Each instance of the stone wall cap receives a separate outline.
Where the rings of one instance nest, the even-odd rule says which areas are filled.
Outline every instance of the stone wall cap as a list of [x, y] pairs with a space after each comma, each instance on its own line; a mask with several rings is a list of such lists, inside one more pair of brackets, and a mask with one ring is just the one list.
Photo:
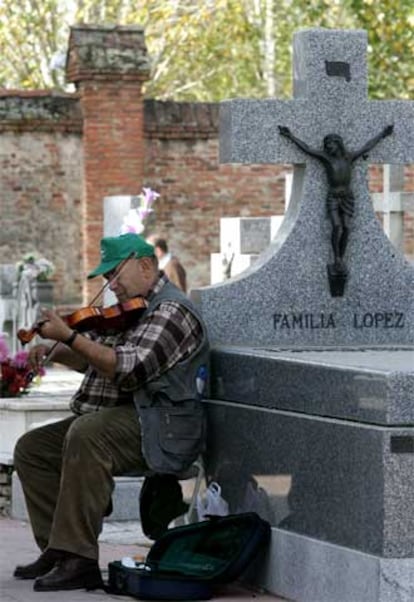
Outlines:
[[137, 25], [125, 25], [103, 24], [97, 25], [80, 23], [75, 25], [71, 26], [71, 30], [96, 31], [114, 31], [114, 30], [122, 32], [125, 31], [135, 31], [144, 32], [144, 27]]
[[144, 35], [144, 28], [137, 26], [129, 26], [107, 25], [99, 26], [82, 24], [71, 26], [66, 64], [66, 77], [69, 82], [77, 82], [82, 80], [105, 79], [112, 80], [116, 78], [144, 81], [149, 78], [150, 66]]
[[26, 90], [16, 89], [0, 88], [0, 97], [33, 98], [40, 98], [47, 97], [77, 99], [78, 95], [75, 93], [59, 91], [60, 90], [46, 89]]
[[168, 100], [164, 101], [151, 99], [144, 100], [145, 130], [146, 135], [150, 135], [154, 134], [161, 137], [165, 136], [173, 138], [188, 137], [196, 135], [217, 136], [218, 132], [219, 110], [219, 103], [179, 102]]
[[66, 131], [82, 132], [82, 116], [78, 96], [74, 94], [64, 93], [48, 90], [34, 91], [0, 90], [0, 131], [10, 129], [15, 131], [38, 130], [48, 130], [62, 129]]

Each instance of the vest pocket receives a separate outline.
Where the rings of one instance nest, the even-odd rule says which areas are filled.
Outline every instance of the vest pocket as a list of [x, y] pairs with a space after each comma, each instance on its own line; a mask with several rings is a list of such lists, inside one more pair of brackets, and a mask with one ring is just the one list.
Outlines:
[[204, 421], [204, 409], [201, 403], [197, 401], [187, 401], [179, 404], [155, 405], [139, 408], [139, 412], [142, 429], [142, 444], [144, 456], [150, 468], [156, 472], [165, 473], [180, 473], [187, 469], [196, 459], [203, 449], [204, 445], [205, 426]]

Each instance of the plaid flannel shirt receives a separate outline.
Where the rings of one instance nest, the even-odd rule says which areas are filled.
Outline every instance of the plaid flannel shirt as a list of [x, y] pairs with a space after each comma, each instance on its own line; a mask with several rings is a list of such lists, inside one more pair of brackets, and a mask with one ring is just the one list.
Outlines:
[[[114, 334], [90, 332], [85, 335], [102, 344], [112, 347], [116, 354], [116, 374], [113, 380], [103, 377], [91, 365], [87, 368], [83, 381], [71, 401], [70, 406], [74, 413], [81, 414], [133, 402], [133, 391], [157, 377], [191, 354], [202, 342], [202, 328], [195, 316], [185, 307], [176, 302], [168, 301], [160, 304], [155, 311], [149, 313], [126, 331]], [[167, 280], [166, 276], [161, 273], [158, 281], [148, 296], [148, 301], [162, 289]]]

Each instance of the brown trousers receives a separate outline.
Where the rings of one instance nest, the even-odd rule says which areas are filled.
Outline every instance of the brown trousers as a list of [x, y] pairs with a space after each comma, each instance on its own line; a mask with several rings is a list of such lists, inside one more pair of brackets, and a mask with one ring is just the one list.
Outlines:
[[143, 474], [147, 467], [142, 455], [140, 426], [136, 409], [132, 404], [106, 409], [80, 416], [75, 416], [37, 428], [24, 434], [16, 443], [14, 464], [21, 481], [34, 537], [41, 551], [47, 547], [63, 550], [94, 559], [98, 558], [98, 537], [102, 528], [103, 518], [110, 503], [114, 484], [113, 476], [131, 473]]

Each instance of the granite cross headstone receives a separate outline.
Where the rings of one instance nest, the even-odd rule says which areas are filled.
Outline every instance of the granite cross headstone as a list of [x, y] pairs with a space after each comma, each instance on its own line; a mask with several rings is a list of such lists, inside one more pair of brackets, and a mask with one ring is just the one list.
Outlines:
[[[224, 162], [247, 163], [294, 163], [292, 197], [284, 222], [271, 246], [251, 268], [235, 279], [193, 293], [211, 327], [212, 341], [240, 344], [304, 346], [406, 343], [414, 341], [414, 270], [389, 242], [375, 216], [367, 184], [368, 163], [409, 163], [414, 161], [414, 101], [371, 101], [367, 97], [366, 31], [303, 30], [294, 37], [294, 100], [232, 100], [222, 103], [220, 118], [220, 160]], [[342, 137], [347, 149], [359, 149], [388, 126], [393, 125], [393, 133], [370, 150], [367, 159], [360, 158], [353, 163], [351, 185], [355, 201], [351, 229], [346, 251], [347, 281], [342, 297], [333, 296], [327, 275], [327, 265], [332, 262], [331, 227], [327, 212], [328, 184], [324, 168], [319, 160], [306, 154], [279, 132], [279, 125], [287, 127], [311, 147], [322, 148], [324, 136], [334, 133]]]
[[367, 100], [366, 31], [317, 30], [298, 31], [294, 38], [294, 100], [234, 100], [223, 103], [220, 138], [222, 161], [248, 163], [295, 163], [292, 196], [285, 219], [272, 243], [248, 270], [224, 283], [191, 292], [206, 321], [211, 341], [209, 398], [205, 400], [208, 415], [209, 433], [206, 460], [208, 478], [219, 482], [231, 512], [255, 510], [273, 525], [270, 549], [259, 584], [269, 591], [294, 600], [389, 602], [394, 599], [408, 602], [414, 599], [414, 405], [414, 269], [388, 240], [374, 212], [367, 184], [367, 161], [360, 157], [352, 163], [351, 176], [353, 213], [346, 251], [346, 283], [342, 296], [334, 296], [326, 267], [332, 262], [331, 225], [327, 212], [328, 180], [324, 165], [280, 134], [279, 126], [286, 127], [311, 148], [322, 149], [325, 135], [337, 134], [351, 152], [360, 149], [391, 125], [393, 132], [370, 149], [369, 160], [375, 163], [408, 163], [414, 161], [414, 102]]

